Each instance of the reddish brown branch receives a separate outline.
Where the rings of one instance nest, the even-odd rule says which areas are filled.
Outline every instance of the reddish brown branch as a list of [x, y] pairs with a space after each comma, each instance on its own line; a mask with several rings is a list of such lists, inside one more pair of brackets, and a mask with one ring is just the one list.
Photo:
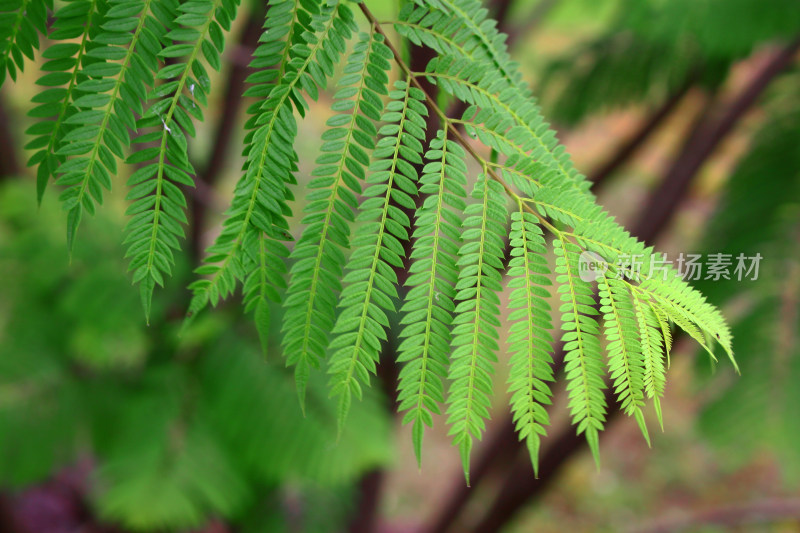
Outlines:
[[0, 93], [0, 180], [7, 177], [18, 175], [21, 170], [18, 159], [16, 139], [12, 133], [11, 128], [12, 120], [10, 115], [7, 111], [2, 93]]
[[[423, 531], [427, 533], [444, 533], [452, 527], [468, 503], [475, 490], [493, 470], [498, 469], [501, 459], [515, 456], [520, 447], [512, 418], [507, 416], [489, 433], [487, 442], [481, 448], [481, 452], [473, 462], [470, 471], [470, 486], [466, 485], [460, 472], [458, 477], [447, 492], [448, 496], [447, 500], [437, 508], [437, 513]], [[529, 470], [525, 469], [526, 473], [530, 474]]]
[[490, 11], [490, 15], [497, 23], [497, 29], [501, 32], [508, 33], [509, 13], [513, 5], [513, 0], [490, 0], [488, 7]]
[[660, 107], [656, 109], [634, 134], [627, 141], [623, 143], [611, 157], [589, 176], [589, 180], [593, 182], [593, 190], [595, 194], [617, 170], [630, 160], [636, 151], [640, 148], [671, 114], [682, 100], [692, 85], [692, 81], [688, 81], [667, 98]]
[[642, 211], [647, 214], [635, 228], [634, 233], [640, 235], [654, 234], [656, 229], [666, 225], [680, 199], [685, 195], [692, 178], [721, 142], [754, 104], [773, 79], [791, 64], [800, 46], [800, 36], [774, 55], [754, 77], [741, 93], [734, 99], [717, 121], [710, 121], [703, 127], [698, 128], [688, 140], [681, 155], [665, 177], [662, 187], [650, 199]]
[[378, 511], [385, 479], [385, 472], [381, 469], [376, 469], [366, 474], [359, 480], [358, 487], [359, 500], [357, 509], [349, 528], [350, 533], [369, 533], [375, 530], [378, 518]]

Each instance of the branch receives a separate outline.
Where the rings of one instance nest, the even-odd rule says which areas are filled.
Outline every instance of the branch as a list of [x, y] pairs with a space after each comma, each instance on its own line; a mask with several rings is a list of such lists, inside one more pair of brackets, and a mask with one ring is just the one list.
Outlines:
[[[515, 429], [515, 425], [511, 416], [505, 416], [488, 435], [488, 440], [481, 448], [481, 452], [470, 472], [470, 486], [465, 485], [462, 474], [454, 481], [451, 488], [445, 493], [449, 495], [445, 503], [437, 507], [437, 513], [430, 522], [422, 529], [426, 533], [443, 533], [449, 530], [467, 505], [471, 497], [476, 492], [476, 488], [488, 475], [494, 469], [498, 467], [501, 460], [509, 459], [513, 460], [521, 447]], [[526, 468], [527, 475], [531, 475], [530, 471]], [[545, 471], [540, 469], [540, 475]]]
[[385, 479], [385, 472], [381, 469], [375, 469], [362, 476], [357, 485], [358, 493], [358, 505], [353, 518], [348, 529], [349, 533], [369, 533], [375, 531], [378, 515], [378, 509], [381, 498], [382, 489]]
[[0, 92], [0, 182], [4, 178], [20, 174], [21, 168], [18, 161], [17, 154], [17, 144], [10, 127], [12, 118], [6, 110], [4, 99]]
[[775, 77], [792, 64], [795, 55], [800, 47], [800, 35], [790, 44], [774, 55], [756, 75], [739, 96], [735, 98], [718, 121], [708, 123], [707, 127], [701, 127], [689, 138], [681, 156], [665, 177], [664, 183], [657, 193], [651, 196], [643, 211], [648, 214], [635, 228], [634, 234], [647, 235], [655, 233], [657, 229], [667, 224], [675, 207], [686, 192], [692, 178], [725, 137], [730, 133]]
[[[524, 35], [529, 37], [534, 34], [553, 7], [557, 4], [557, 0], [542, 0], [536, 5], [526, 21], [518, 25], [510, 24], [509, 17], [513, 2], [512, 0], [492, 0], [488, 6], [492, 17], [497, 23], [497, 28], [499, 32], [506, 34], [506, 40], [509, 51], [512, 49], [518, 38]], [[467, 103], [455, 98], [447, 110], [447, 116], [452, 117], [458, 117], [462, 116], [467, 107]], [[419, 71], [424, 71], [424, 69], [413, 69]], [[459, 130], [463, 129], [459, 124]]]
[[[407, 77], [410, 84], [423, 92], [428, 108], [434, 111], [441, 121], [442, 125], [449, 133], [482, 168], [486, 177], [497, 182], [511, 199], [520, 199], [517, 194], [495, 171], [493, 166], [488, 163], [487, 159], [481, 156], [472, 145], [464, 136], [457, 126], [457, 122], [452, 119], [441, 109], [432, 95], [426, 92], [420, 78], [424, 78], [426, 74], [415, 73], [403, 60], [399, 52], [383, 30], [379, 21], [371, 12], [364, 3], [359, 3], [361, 10], [367, 18], [375, 32], [383, 36], [386, 45], [392, 53], [395, 61]], [[543, 226], [556, 233], [561, 233], [541, 215], [525, 202], [523, 206], [525, 210], [535, 216]]]
[[618, 149], [616, 153], [597, 169], [589, 175], [589, 180], [593, 182], [593, 191], [597, 192], [605, 183], [607, 179], [611, 176], [632, 157], [635, 152], [645, 143], [679, 104], [692, 86], [694, 80], [690, 78], [676, 91], [668, 97], [660, 107], [656, 109], [634, 134], [624, 143]]
[[[490, 12], [490, 16], [497, 22], [497, 30], [503, 33], [508, 33], [508, 16], [514, 0], [491, 0], [488, 4], [488, 8]], [[552, 0], [544, 0], [545, 3]]]

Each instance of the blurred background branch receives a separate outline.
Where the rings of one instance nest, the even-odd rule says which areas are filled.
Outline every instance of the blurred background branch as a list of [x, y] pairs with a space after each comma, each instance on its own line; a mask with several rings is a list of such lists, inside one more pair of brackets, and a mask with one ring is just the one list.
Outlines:
[[9, 177], [19, 175], [21, 170], [18, 161], [18, 143], [12, 132], [11, 128], [14, 123], [7, 109], [4, 93], [0, 91], [0, 180]]

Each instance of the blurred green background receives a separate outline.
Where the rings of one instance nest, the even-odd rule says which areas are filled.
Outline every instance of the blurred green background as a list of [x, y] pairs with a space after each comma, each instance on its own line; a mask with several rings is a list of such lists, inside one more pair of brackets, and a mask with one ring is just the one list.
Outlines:
[[[689, 342], [676, 342], [664, 402], [665, 432], [651, 430], [652, 449], [643, 441], [633, 420], [615, 420], [601, 438], [602, 465], [598, 470], [580, 447], [530, 488], [517, 487], [516, 506], [502, 506], [517, 474], [534, 475], [516, 449], [492, 448], [492, 432], [501, 433], [506, 411], [504, 353], [497, 374], [493, 424], [477, 456], [493, 458], [486, 474], [457, 507], [457, 517], [445, 521], [450, 531], [800, 531], [800, 71], [800, 4], [795, 0], [491, 0], [487, 6], [511, 38], [511, 51], [580, 170], [597, 181], [598, 200], [629, 228], [657, 227], [650, 242], [674, 260], [682, 253], [761, 254], [758, 280], [697, 280], [697, 285], [731, 322], [741, 377], [724, 364], [717, 369]], [[414, 461], [409, 431], [393, 415], [389, 396], [377, 390], [355, 406], [345, 433], [337, 440], [334, 407], [320, 387], [311, 387], [304, 418], [296, 399], [293, 376], [282, 368], [278, 327], [273, 328], [265, 358], [252, 325], [236, 301], [198, 317], [188, 330], [180, 331], [197, 254], [218, 231], [219, 219], [239, 175], [244, 106], [225, 91], [239, 88], [264, 6], [246, 4], [231, 33], [226, 66], [215, 80], [206, 120], [190, 148], [201, 182], [191, 200], [202, 207], [172, 282], [155, 296], [150, 326], [146, 326], [137, 293], [126, 276], [122, 236], [126, 176], [119, 176], [102, 212], [84, 222], [71, 258], [67, 255], [64, 222], [53, 189], [37, 209], [34, 178], [24, 164], [26, 115], [39, 73], [36, 61], [0, 95], [0, 531], [39, 533], [83, 531], [328, 532], [340, 531], [433, 532], [444, 510], [464, 492], [460, 462], [440, 418], [427, 438], [421, 472]], [[324, 94], [300, 124], [297, 148], [300, 157], [299, 188], [308, 181], [329, 110], [330, 94]], [[557, 392], [551, 434], [570, 433], [561, 394]], [[367, 1], [382, 20], [395, 18], [400, 6], [389, 0]]]

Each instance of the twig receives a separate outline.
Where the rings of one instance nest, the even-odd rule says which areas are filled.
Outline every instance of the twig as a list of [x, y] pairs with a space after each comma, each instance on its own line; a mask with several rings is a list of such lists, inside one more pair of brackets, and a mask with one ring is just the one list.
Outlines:
[[[419, 79], [425, 76], [416, 74], [410, 67], [406, 65], [397, 49], [383, 30], [379, 21], [363, 2], [358, 5], [371, 24], [375, 32], [383, 35], [385, 43], [392, 53], [395, 61], [407, 77], [410, 83], [424, 93], [425, 98], [428, 108], [434, 111], [441, 121], [442, 125], [476, 162], [480, 164], [486, 177], [497, 182], [511, 199], [519, 199], [518, 194], [494, 171], [494, 167], [483, 157], [479, 154], [458, 128], [456, 124], [460, 122], [450, 118], [438, 105], [433, 97], [425, 91], [424, 86]], [[541, 224], [555, 234], [562, 233], [538, 212], [525, 202], [523, 206], [525, 210], [535, 216]]]
[[[529, 37], [536, 31], [551, 9], [557, 4], [557, 0], [540, 0], [526, 21], [516, 26], [510, 24], [509, 17], [513, 2], [512, 0], [495, 0], [490, 3], [489, 8], [500, 32], [505, 33], [507, 45], [510, 51], [521, 35], [525, 35]], [[467, 103], [455, 98], [447, 110], [447, 115], [451, 117], [461, 116], [467, 107]]]

